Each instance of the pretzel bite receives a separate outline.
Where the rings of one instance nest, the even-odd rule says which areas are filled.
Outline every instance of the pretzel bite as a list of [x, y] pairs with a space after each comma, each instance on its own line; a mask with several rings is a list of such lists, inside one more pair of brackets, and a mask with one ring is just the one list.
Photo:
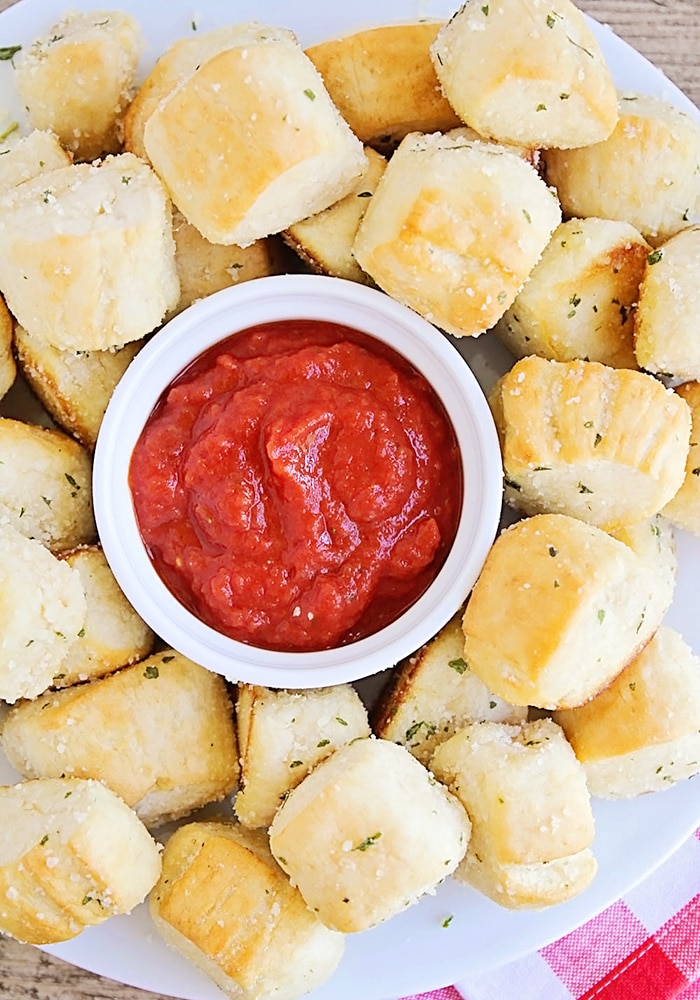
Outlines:
[[45, 130], [33, 130], [3, 151], [0, 161], [0, 196], [18, 185], [39, 175], [57, 168], [70, 165], [72, 161], [69, 155], [52, 132]]
[[388, 741], [371, 738], [355, 740], [323, 761], [288, 795], [275, 817], [269, 831], [271, 851], [323, 924], [346, 933], [367, 929], [406, 909], [452, 873], [464, 855], [470, 831], [469, 821], [462, 807], [406, 749]]
[[89, 450], [94, 448], [107, 405], [118, 382], [133, 358], [141, 348], [143, 341], [135, 341], [113, 350], [83, 351], [57, 348], [16, 324], [14, 332], [14, 350], [19, 368], [24, 378], [55, 422]]
[[92, 465], [89, 453], [77, 442], [63, 432], [8, 418], [0, 418], [0, 510], [20, 532], [30, 538], [36, 538], [55, 552], [94, 542], [96, 533], [92, 504]]
[[94, 545], [81, 547], [61, 555], [61, 559], [77, 571], [86, 595], [87, 611], [85, 623], [78, 637], [61, 663], [59, 672], [53, 675], [53, 686], [66, 687], [72, 684], [100, 677], [128, 664], [141, 660], [152, 652], [155, 635], [131, 607], [118, 585], [100, 547]]
[[504, 530], [494, 544], [468, 601], [462, 623], [465, 636], [464, 658], [473, 672], [494, 692], [511, 703], [548, 709], [578, 706], [600, 691], [630, 662], [659, 625], [662, 609], [654, 599], [658, 572], [626, 544], [576, 518], [558, 514], [544, 514], [525, 519]]
[[630, 797], [661, 790], [700, 772], [700, 661], [680, 635], [669, 627], [662, 626], [634, 661], [604, 690], [585, 705], [555, 714], [585, 771], [591, 795], [606, 798]]
[[692, 429], [690, 446], [686, 462], [684, 480], [679, 490], [663, 508], [662, 514], [678, 527], [700, 536], [700, 383], [694, 381], [682, 384], [675, 389], [676, 393], [685, 400], [690, 408], [692, 416]]
[[397, 665], [373, 709], [372, 718], [373, 730], [377, 736], [403, 745], [427, 767], [436, 747], [465, 725], [476, 721], [519, 722], [527, 719], [527, 708], [508, 704], [489, 690], [479, 677], [472, 673], [464, 657], [464, 639], [461, 623], [462, 613], [458, 613], [446, 624], [433, 639], [415, 653]]
[[175, 266], [170, 204], [160, 181], [145, 163], [129, 153], [107, 158], [97, 164], [76, 164], [41, 174], [0, 197], [0, 239], [4, 248], [0, 261], [0, 287], [16, 320], [30, 333], [61, 349], [98, 350], [114, 347], [142, 338], [156, 327], [179, 297], [179, 285]]
[[6, 518], [0, 517], [0, 608], [2, 619], [2, 633], [0, 637], [0, 699], [12, 703], [22, 698], [33, 698], [45, 691], [52, 683], [55, 674], [84, 627], [86, 616], [86, 598], [79, 574], [66, 563], [60, 561], [37, 540], [27, 538], [8, 522]]
[[639, 300], [634, 323], [634, 349], [638, 363], [645, 370], [688, 381], [700, 379], [700, 350], [697, 328], [700, 305], [700, 224], [680, 231], [647, 257], [639, 292]]
[[501, 444], [506, 482], [505, 495], [507, 503], [524, 513], [555, 512], [569, 514], [608, 530], [649, 518], [660, 511], [682, 485], [689, 446], [691, 419], [687, 403], [651, 375], [586, 361], [558, 362], [532, 356], [520, 360], [497, 382], [489, 397]]
[[368, 165], [351, 192], [342, 199], [322, 212], [292, 225], [282, 234], [286, 242], [313, 271], [364, 283], [372, 283], [354, 258], [352, 250], [361, 220], [383, 174], [386, 167], [386, 159], [369, 146], [365, 150]]
[[696, 169], [700, 158], [700, 125], [686, 113], [660, 98], [640, 94], [627, 93], [620, 95], [618, 124], [608, 138], [581, 149], [549, 149], [544, 154], [547, 179], [557, 190], [565, 215], [583, 217], [591, 216], [628, 222], [633, 226], [653, 245], [658, 245], [691, 222], [700, 220], [700, 172]]
[[461, 119], [483, 135], [500, 141], [539, 147], [577, 147], [601, 141], [610, 134], [617, 120], [617, 96], [612, 76], [598, 44], [581, 11], [568, 0], [501, 0], [496, 4], [465, 3], [439, 32], [431, 50], [434, 64], [444, 94]]
[[4, 396], [14, 383], [16, 375], [16, 364], [12, 348], [13, 342], [13, 321], [4, 301], [0, 295], [0, 400]]
[[[143, 144], [148, 158], [183, 215], [211, 242], [245, 246], [322, 210], [348, 193], [365, 167], [364, 150], [331, 101], [320, 76], [291, 31], [250, 22], [211, 32], [201, 38], [202, 57], [190, 72], [179, 73], [177, 85], [166, 93], [143, 124]], [[177, 49], [173, 58], [179, 65], [183, 50]]]
[[472, 821], [472, 835], [466, 856], [455, 873], [457, 878], [471, 885], [501, 905], [510, 908], [541, 908], [568, 900], [586, 888], [596, 874], [597, 864], [590, 847], [595, 830], [584, 770], [578, 762], [560, 727], [550, 720], [544, 719], [517, 726], [489, 722], [475, 723], [464, 728], [437, 749], [430, 764], [434, 772], [462, 802]]
[[236, 1000], [292, 1000], [320, 986], [332, 975], [344, 951], [344, 936], [324, 926], [310, 910], [271, 856], [265, 836], [243, 829], [237, 824], [216, 821], [191, 823], [177, 830], [165, 844], [162, 875], [148, 902], [155, 927], [168, 944], [185, 955], [227, 995]]
[[517, 358], [533, 354], [560, 361], [584, 358], [618, 368], [638, 368], [633, 341], [634, 311], [646, 260], [651, 248], [637, 231], [627, 223], [593, 218], [568, 220], [558, 227], [513, 304], [496, 326], [496, 333]]
[[451, 129], [461, 122], [442, 93], [430, 56], [430, 48], [443, 21], [421, 21], [416, 23], [400, 23], [372, 28], [325, 41], [306, 49], [307, 54], [321, 74], [332, 99], [356, 135], [366, 144], [388, 154], [408, 133], [416, 131], [427, 133]]
[[239, 684], [236, 701], [236, 724], [241, 767], [241, 782], [235, 801], [235, 812], [241, 823], [251, 829], [269, 826], [280, 804], [290, 790], [298, 784], [313, 767], [340, 747], [353, 740], [370, 735], [366, 709], [355, 690], [349, 685], [299, 691], [273, 690], [255, 685]]
[[90, 160], [104, 153], [115, 153], [120, 147], [120, 129], [123, 113], [130, 99], [135, 71], [142, 47], [141, 33], [136, 18], [116, 10], [97, 10], [83, 13], [71, 11], [28, 47], [22, 49], [15, 58], [15, 84], [34, 128], [52, 130], [77, 159]]
[[532, 166], [519, 155], [494, 144], [467, 140], [458, 135], [425, 135], [410, 133], [395, 151], [367, 207], [353, 248], [357, 261], [383, 290], [454, 336], [475, 336], [492, 327], [507, 309], [540, 256], [561, 218], [558, 203]]
[[230, 794], [238, 780], [238, 763], [232, 713], [224, 679], [168, 649], [106, 677], [47, 694], [31, 702], [20, 703], [8, 714], [2, 732], [2, 746], [9, 761], [25, 777], [54, 777], [64, 774], [97, 778], [118, 793], [148, 826], [156, 826]]
[[65, 941], [115, 915], [127, 913], [142, 902], [159, 877], [161, 864], [158, 846], [132, 811], [111, 791], [97, 781], [67, 778], [37, 780], [0, 788], [0, 809], [3, 819], [0, 848], [0, 931], [22, 942], [39, 945]]

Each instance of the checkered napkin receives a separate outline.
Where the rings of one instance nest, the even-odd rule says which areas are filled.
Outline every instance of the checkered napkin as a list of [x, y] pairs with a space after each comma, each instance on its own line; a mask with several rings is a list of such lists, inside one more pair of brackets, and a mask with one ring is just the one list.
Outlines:
[[700, 829], [654, 873], [620, 900], [579, 928], [537, 952], [465, 982], [405, 1000], [560, 1000], [700, 1000]]

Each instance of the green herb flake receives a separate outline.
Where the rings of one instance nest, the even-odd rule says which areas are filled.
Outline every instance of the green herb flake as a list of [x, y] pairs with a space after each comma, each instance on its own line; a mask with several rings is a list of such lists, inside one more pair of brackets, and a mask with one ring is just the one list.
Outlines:
[[85, 895], [82, 900], [82, 904], [83, 906], [93, 901], [93, 897], [89, 895]]
[[426, 728], [428, 735], [432, 735], [435, 731], [435, 727], [430, 725], [421, 719], [420, 721], [415, 722], [405, 731], [405, 740], [410, 743], [424, 726]]
[[600, 433], [596, 433], [594, 441], [594, 447], [598, 447], [602, 440], [602, 436]]
[[549, 555], [553, 558], [557, 556], [558, 552], [558, 551], [555, 546], [549, 544], [548, 549]]
[[597, 618], [599, 623], [602, 624], [605, 618], [606, 613], [604, 609], [599, 609], [597, 612]]
[[489, 6], [488, 4], [481, 7], [481, 10], [484, 15], [485, 16], [489, 16]]
[[348, 725], [347, 721], [340, 717], [336, 716], [335, 719], [340, 725], [346, 726]]
[[661, 260], [663, 256], [663, 250], [659, 248], [655, 250], [647, 256], [647, 264], [651, 265], [653, 266]]
[[563, 92], [559, 94], [559, 99], [563, 101], [567, 100], [570, 98], [570, 94], [567, 92]]
[[39, 843], [39, 846], [43, 846], [48, 842], [49, 838], [48, 834], [45, 834], [42, 838]]
[[536, 112], [546, 111], [547, 110], [547, 106], [545, 104], [541, 103], [539, 104], [538, 104], [536, 108]]
[[381, 836], [381, 832], [376, 832], [366, 838], [359, 844], [354, 847], [353, 850], [361, 851], [363, 852], [369, 849], [369, 847], [373, 846]]
[[448, 661], [448, 666], [455, 671], [460, 674], [465, 673], [468, 668], [468, 665], [464, 658], [460, 657]]
[[170, 655], [166, 655], [162, 656], [161, 661], [162, 663], [166, 664], [174, 660], [176, 655], [172, 654], [168, 654]]
[[453, 915], [448, 915], [442, 922], [442, 927], [445, 928], [449, 927], [452, 922], [454, 918]]
[[317, 747], [322, 748], [329, 745], [331, 740], [327, 739], [322, 739], [317, 743]]
[[554, 14], [550, 13], [546, 19], [546, 23], [550, 30], [554, 26], [556, 22], [556, 18]]
[[520, 484], [513, 480], [507, 477], [504, 478], [505, 485], [518, 492], [520, 492], [522, 488]]
[[314, 91], [310, 88], [306, 88], [305, 90], [304, 88], [304, 95], [312, 101], [316, 99], [316, 96]]
[[490, 700], [489, 705], [490, 709], [494, 710], [497, 706], [497, 702], [493, 700]]
[[7, 126], [0, 134], [0, 142], [4, 141], [19, 128], [19, 123], [15, 121]]
[[578, 484], [578, 492], [582, 494], [591, 494], [594, 492], [584, 484], [580, 482]]
[[691, 474], [695, 476], [700, 476], [700, 467], [697, 467], [691, 470]]
[[629, 686], [629, 690], [633, 692], [636, 690], [636, 682], [630, 682], [628, 686]]
[[0, 61], [8, 61], [12, 59], [14, 55], [22, 49], [22, 45], [17, 45], [13, 46], [0, 47]]
[[154, 679], [159, 677], [159, 670], [157, 666], [153, 665], [147, 665], [143, 673], [143, 676], [148, 679]]
[[527, 210], [523, 208], [522, 212], [528, 223], [532, 223], [532, 218], [530, 214]]
[[589, 50], [583, 46], [567, 35], [567, 40], [575, 47], [579, 49], [591, 58], [594, 58], [593, 53]]
[[196, 31], [199, 29], [195, 20], [191, 20], [191, 29], [192, 31]]
[[358, 198], [371, 198], [372, 196], [372, 192], [370, 191], [364, 190], [366, 191], [359, 192], [357, 195]]
[[303, 761], [296, 759], [298, 760], [293, 760], [289, 765], [290, 768], [296, 768], [302, 766], [303, 766]]
[[76, 497], [78, 492], [81, 488], [80, 484], [76, 481], [74, 477], [68, 473], [65, 473], [65, 477], [69, 484], [72, 488], [71, 495], [72, 497]]

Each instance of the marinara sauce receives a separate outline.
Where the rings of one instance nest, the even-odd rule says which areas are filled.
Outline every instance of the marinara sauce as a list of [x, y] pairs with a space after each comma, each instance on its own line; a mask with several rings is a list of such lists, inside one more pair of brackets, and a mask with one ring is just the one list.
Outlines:
[[353, 642], [378, 630], [396, 618], [422, 594], [442, 566], [455, 535], [462, 502], [461, 462], [453, 429], [436, 394], [421, 375], [396, 352], [361, 332], [321, 320], [271, 322], [240, 332], [207, 350], [167, 388], [151, 415], [135, 447], [130, 466], [130, 485], [140, 530], [157, 572], [181, 603], [211, 627], [246, 644], [283, 651], [313, 651]]

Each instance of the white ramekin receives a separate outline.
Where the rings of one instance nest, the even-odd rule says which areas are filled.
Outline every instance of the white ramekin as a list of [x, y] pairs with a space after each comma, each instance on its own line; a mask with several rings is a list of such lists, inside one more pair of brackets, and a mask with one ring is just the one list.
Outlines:
[[[122, 377], [109, 404], [99, 434], [94, 459], [93, 494], [100, 541], [112, 571], [130, 603], [161, 639], [184, 655], [230, 680], [281, 688], [319, 687], [352, 681], [378, 673], [414, 652], [437, 632], [461, 606], [477, 578], [498, 528], [502, 498], [502, 469], [499, 445], [491, 414], [481, 388], [466, 362], [447, 338], [424, 319], [378, 290], [340, 279], [313, 275], [283, 275], [250, 280], [201, 300], [170, 321], [141, 350]], [[234, 333], [264, 322], [301, 318], [330, 321], [358, 329], [390, 345], [417, 368], [437, 392], [453, 424], [461, 454], [463, 478], [463, 504], [455, 540], [439, 574], [420, 598], [400, 617], [376, 633], [350, 644], [319, 652], [281, 652], [252, 646], [232, 639], [204, 624], [175, 598], [154, 569], [139, 532], [128, 483], [128, 471], [133, 448], [155, 404], [168, 384], [206, 349]]]

